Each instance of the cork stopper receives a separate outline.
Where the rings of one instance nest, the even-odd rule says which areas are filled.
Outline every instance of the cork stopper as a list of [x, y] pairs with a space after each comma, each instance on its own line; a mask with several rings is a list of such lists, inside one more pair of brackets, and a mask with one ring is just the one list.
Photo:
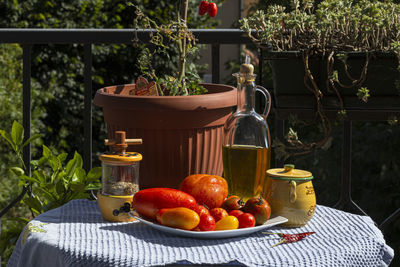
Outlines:
[[126, 132], [124, 131], [116, 131], [115, 134], [115, 138], [111, 140], [106, 139], [105, 141], [105, 145], [110, 146], [111, 151], [116, 153], [125, 154], [127, 149], [129, 145], [137, 145], [142, 144], [142, 139], [126, 139]]
[[254, 71], [254, 67], [250, 62], [250, 56], [248, 55], [246, 55], [245, 62], [240, 67], [240, 74], [245, 75], [253, 75]]

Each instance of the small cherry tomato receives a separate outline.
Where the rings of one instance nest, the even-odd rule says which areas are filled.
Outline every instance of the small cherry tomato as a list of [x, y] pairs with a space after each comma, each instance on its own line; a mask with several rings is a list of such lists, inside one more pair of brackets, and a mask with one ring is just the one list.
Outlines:
[[228, 212], [225, 209], [221, 208], [214, 208], [210, 210], [209, 209], [210, 215], [214, 217], [215, 221], [217, 222], [223, 218], [224, 217], [228, 216]]
[[216, 222], [216, 225], [215, 230], [231, 230], [238, 229], [239, 225], [239, 222], [237, 218], [233, 216], [229, 216], [229, 215]]
[[221, 208], [223, 208], [229, 212], [229, 211], [233, 210], [237, 210], [241, 209], [244, 205], [245, 204], [241, 198], [235, 195], [231, 196], [227, 197], [224, 202], [222, 203]]
[[233, 216], [238, 217], [244, 213], [243, 211], [239, 210], [232, 210], [227, 214]]
[[208, 215], [210, 214], [208, 209], [205, 206], [197, 204], [197, 206], [193, 208], [194, 211], [198, 213], [199, 217], [200, 216], [203, 214], [208, 214]]
[[160, 220], [162, 225], [186, 230], [191, 230], [198, 226], [200, 219], [199, 215], [194, 211], [190, 209], [183, 207], [178, 207], [176, 208], [171, 208], [162, 213]]
[[247, 200], [245, 205], [242, 210], [245, 212], [251, 213], [255, 218], [256, 220], [256, 225], [260, 225], [264, 223], [270, 218], [271, 212], [271, 208], [269, 204], [265, 199], [260, 196], [258, 197], [253, 197]]
[[254, 227], [256, 222], [256, 220], [254, 216], [250, 213], [244, 213], [237, 217], [239, 222], [239, 228], [243, 228]]
[[206, 1], [201, 1], [199, 7], [199, 15], [201, 15], [201, 16], [205, 14], [208, 10], [209, 3]]
[[214, 217], [209, 214], [202, 214], [200, 217], [200, 221], [198, 225], [199, 230], [202, 231], [212, 231], [215, 229], [216, 225], [216, 223]]
[[214, 3], [210, 3], [209, 2], [207, 11], [209, 16], [211, 17], [215, 17], [217, 13], [217, 5]]

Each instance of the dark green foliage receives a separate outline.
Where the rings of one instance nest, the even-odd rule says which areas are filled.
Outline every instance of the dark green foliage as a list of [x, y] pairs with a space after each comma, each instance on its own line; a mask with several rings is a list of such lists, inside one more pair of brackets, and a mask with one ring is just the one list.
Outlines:
[[10, 133], [6, 131], [0, 130], [2, 145], [10, 148], [19, 164], [9, 168], [10, 173], [17, 177], [19, 187], [29, 187], [28, 193], [23, 197], [22, 202], [29, 210], [32, 215], [24, 214], [14, 214], [14, 217], [8, 217], [5, 221], [5, 227], [0, 236], [0, 251], [1, 255], [9, 257], [10, 249], [16, 241], [28, 218], [61, 206], [74, 199], [89, 198], [90, 194], [90, 190], [98, 190], [101, 186], [100, 181], [101, 171], [100, 167], [93, 168], [88, 173], [82, 168], [83, 164], [82, 158], [79, 154], [75, 152], [74, 157], [67, 161], [68, 153], [55, 154], [47, 147], [43, 145], [42, 156], [36, 160], [31, 161], [32, 174], [29, 176], [28, 167], [24, 163], [22, 157], [22, 149], [33, 141], [41, 137], [37, 133], [24, 142], [24, 129], [18, 122], [14, 121]]

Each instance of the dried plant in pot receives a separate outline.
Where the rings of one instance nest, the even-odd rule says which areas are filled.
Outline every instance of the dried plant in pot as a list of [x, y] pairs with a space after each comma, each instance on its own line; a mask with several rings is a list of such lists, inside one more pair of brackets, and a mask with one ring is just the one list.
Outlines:
[[[159, 25], [145, 15], [141, 10], [137, 8], [135, 23], [138, 31], [145, 29], [151, 29], [150, 42], [152, 49], [142, 44], [140, 39], [135, 38], [134, 43], [142, 51], [138, 63], [144, 77], [153, 82], [141, 88], [138, 83], [110, 86], [98, 90], [94, 100], [95, 105], [102, 107], [107, 128], [108, 138], [113, 139], [115, 131], [126, 131], [127, 138], [139, 138], [143, 139], [143, 144], [133, 149], [143, 155], [143, 159], [141, 163], [139, 183], [140, 189], [152, 187], [167, 187], [178, 188], [182, 180], [190, 174], [203, 173], [221, 175], [223, 171], [222, 158], [222, 151], [223, 127], [226, 120], [232, 112], [233, 107], [237, 104], [236, 87], [220, 84], [207, 84], [201, 83], [194, 64], [188, 64], [189, 55], [197, 52], [194, 36], [187, 27], [186, 20], [188, 4], [187, 0], [182, 2], [182, 15], [167, 25]], [[154, 58], [154, 49], [167, 54], [171, 47], [178, 47], [178, 54], [176, 58], [171, 58], [171, 62], [177, 62], [177, 72], [164, 76], [158, 76], [151, 63]], [[144, 90], [148, 94], [152, 90], [156, 95], [143, 95]]]
[[350, 0], [324, 0], [317, 4], [310, 0], [293, 0], [291, 10], [286, 10], [284, 6], [271, 5], [266, 12], [259, 10], [250, 16], [241, 20], [241, 26], [255, 43], [265, 49], [272, 70], [275, 100], [277, 108], [311, 108], [315, 110], [315, 119], [320, 123], [322, 136], [320, 140], [306, 144], [299, 141], [295, 131], [291, 128], [287, 136], [288, 145], [277, 143], [282, 156], [304, 154], [325, 146], [329, 142], [332, 122], [326, 111], [337, 114], [337, 118], [344, 119], [351, 109], [379, 109], [384, 110], [397, 109], [400, 105], [399, 91], [400, 29], [400, 5], [390, 1]]

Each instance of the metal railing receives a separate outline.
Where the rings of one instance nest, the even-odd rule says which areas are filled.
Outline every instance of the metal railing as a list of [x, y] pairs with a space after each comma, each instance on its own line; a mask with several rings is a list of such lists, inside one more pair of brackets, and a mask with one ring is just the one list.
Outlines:
[[[38, 44], [82, 44], [84, 48], [84, 150], [83, 156], [85, 169], [89, 170], [92, 166], [92, 71], [92, 44], [131, 44], [135, 32], [130, 29], [0, 29], [0, 43], [17, 43], [23, 46], [23, 125], [25, 129], [25, 139], [30, 138], [31, 104], [31, 50], [33, 45]], [[212, 82], [217, 84], [220, 80], [220, 45], [225, 44], [241, 44], [252, 43], [243, 31], [235, 29], [194, 29], [193, 32], [199, 43], [211, 45], [212, 60], [211, 64], [212, 74]], [[362, 213], [366, 214], [351, 198], [351, 157], [352, 135], [352, 121], [348, 120], [344, 123], [343, 130], [344, 135], [342, 162], [342, 176], [340, 200], [334, 207], [345, 210], [356, 209]], [[283, 139], [285, 124], [288, 114], [295, 112], [301, 118], [302, 114], [307, 114], [310, 110], [295, 109], [289, 110], [279, 110], [275, 108], [278, 114], [282, 114], [276, 118], [276, 134], [278, 138]], [[400, 207], [378, 225], [383, 230], [389, 223], [400, 216]], [[16, 199], [0, 212], [0, 218], [14, 205], [21, 199], [28, 189], [24, 188], [22, 192]], [[264, 61], [263, 53], [259, 50], [259, 71], [258, 80], [260, 85], [262, 79], [262, 72]], [[31, 159], [31, 149], [29, 145], [24, 148], [23, 157], [27, 167]], [[375, 115], [378, 111], [361, 111], [357, 115], [361, 120]], [[139, 38], [145, 42], [149, 39], [150, 30], [142, 30], [137, 33]], [[276, 165], [281, 167], [281, 163], [277, 161]]]

